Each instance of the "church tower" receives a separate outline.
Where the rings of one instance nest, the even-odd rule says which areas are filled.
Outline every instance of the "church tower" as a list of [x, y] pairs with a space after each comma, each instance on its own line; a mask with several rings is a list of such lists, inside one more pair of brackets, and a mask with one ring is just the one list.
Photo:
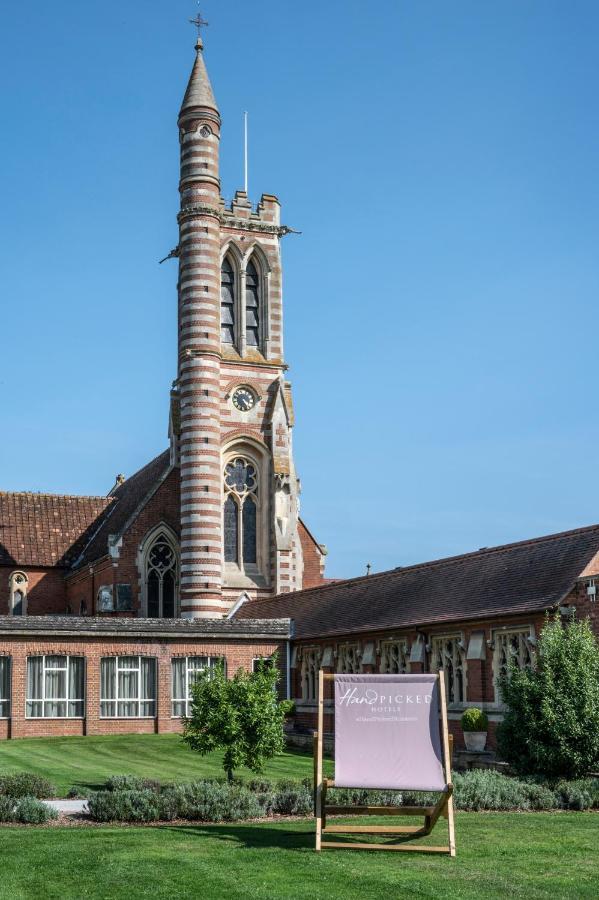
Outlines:
[[280, 225], [280, 207], [276, 196], [264, 194], [255, 210], [244, 191], [238, 191], [229, 207], [221, 197], [219, 171], [220, 116], [204, 62], [202, 39], [198, 37], [195, 60], [178, 119], [180, 146], [180, 179], [178, 313], [178, 376], [173, 388], [171, 410], [171, 444], [173, 459], [180, 467], [181, 505], [181, 616], [189, 618], [223, 616], [239, 598], [255, 599], [298, 589], [302, 586], [302, 553], [298, 529], [298, 482], [292, 456], [293, 411], [290, 384], [285, 379], [280, 240], [289, 230]]

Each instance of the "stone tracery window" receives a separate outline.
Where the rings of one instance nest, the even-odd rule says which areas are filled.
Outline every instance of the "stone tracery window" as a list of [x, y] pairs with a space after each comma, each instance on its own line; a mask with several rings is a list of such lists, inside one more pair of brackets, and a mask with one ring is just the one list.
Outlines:
[[302, 654], [301, 678], [302, 692], [302, 699], [307, 700], [316, 700], [318, 689], [318, 675], [320, 666], [321, 652], [319, 648], [304, 648]]
[[408, 672], [409, 660], [409, 650], [407, 641], [402, 640], [398, 641], [385, 641], [381, 643], [380, 672], [390, 674], [404, 674]]
[[534, 663], [533, 653], [530, 642], [530, 628], [505, 631], [495, 631], [493, 637], [494, 649], [493, 666], [496, 702], [501, 701], [498, 685], [500, 678], [505, 677], [509, 678], [514, 665], [519, 670], [532, 667]]
[[259, 489], [259, 480], [257, 466], [245, 457], [239, 456], [229, 461], [225, 466], [224, 477], [224, 554], [225, 562], [238, 564], [241, 569], [257, 565], [258, 555], [258, 537], [257, 520]]
[[178, 562], [176, 550], [165, 532], [160, 532], [153, 541], [147, 552], [145, 565], [146, 609], [146, 615], [150, 618], [175, 618], [177, 614], [178, 570]]
[[234, 344], [235, 340], [235, 303], [236, 285], [235, 272], [229, 258], [225, 256], [221, 268], [221, 342]]
[[361, 657], [358, 644], [348, 644], [338, 644], [337, 659], [337, 666], [336, 668], [338, 673], [353, 674], [358, 674], [361, 670]]
[[465, 653], [460, 644], [459, 634], [433, 638], [431, 652], [431, 671], [435, 672], [444, 669], [447, 704], [459, 704], [464, 702], [466, 698], [466, 664]]

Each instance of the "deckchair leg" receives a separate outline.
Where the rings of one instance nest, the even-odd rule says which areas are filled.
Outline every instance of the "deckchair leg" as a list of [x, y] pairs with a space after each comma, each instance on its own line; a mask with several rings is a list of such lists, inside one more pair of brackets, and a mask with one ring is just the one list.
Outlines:
[[316, 833], [315, 848], [317, 852], [321, 852], [323, 819], [323, 741], [324, 711], [324, 687], [323, 672], [321, 668], [319, 671], [318, 694], [318, 725], [316, 745], [316, 766], [315, 799]]

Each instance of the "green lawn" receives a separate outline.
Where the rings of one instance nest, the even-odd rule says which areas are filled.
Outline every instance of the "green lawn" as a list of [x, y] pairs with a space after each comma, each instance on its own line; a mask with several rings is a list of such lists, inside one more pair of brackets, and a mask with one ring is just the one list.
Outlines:
[[[106, 736], [18, 739], [0, 742], [0, 773], [26, 771], [45, 776], [57, 786], [59, 796], [64, 796], [73, 785], [83, 793], [90, 788], [96, 788], [109, 777], [116, 774], [133, 774], [166, 781], [187, 781], [204, 777], [224, 776], [221, 766], [221, 754], [217, 753], [204, 757], [190, 750], [182, 741], [179, 735], [118, 735]], [[313, 766], [311, 755], [298, 752], [287, 752], [269, 763], [265, 775], [271, 779], [312, 777]], [[242, 777], [252, 777], [248, 770], [238, 770]]]
[[309, 821], [211, 826], [64, 828], [1, 828], [2, 854], [0, 898], [128, 898], [225, 898], [333, 900], [350, 896], [366, 900], [406, 898], [527, 898], [596, 898], [599, 879], [599, 864], [596, 850], [599, 837], [599, 815], [586, 813], [466, 814], [457, 815], [457, 857], [453, 860], [444, 856], [356, 851], [313, 852], [313, 825]]

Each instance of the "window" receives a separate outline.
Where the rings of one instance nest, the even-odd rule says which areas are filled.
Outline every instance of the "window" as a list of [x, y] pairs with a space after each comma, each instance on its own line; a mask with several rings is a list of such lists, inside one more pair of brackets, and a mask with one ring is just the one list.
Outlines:
[[258, 468], [246, 458], [238, 457], [231, 460], [225, 467], [224, 478], [225, 499], [224, 504], [224, 562], [235, 563], [243, 569], [257, 565], [257, 514], [258, 492]]
[[176, 658], [172, 660], [172, 717], [188, 716], [190, 712], [191, 696], [191, 687], [198, 678], [199, 673], [207, 669], [212, 671], [219, 666], [225, 667], [225, 659], [221, 657], [188, 657]]
[[10, 717], [10, 656], [0, 657], [0, 718], [6, 718]]
[[337, 667], [337, 673], [354, 674], [359, 673], [361, 669], [359, 648], [358, 644], [341, 644], [338, 646]]
[[501, 702], [498, 684], [500, 677], [510, 677], [513, 665], [522, 670], [533, 666], [533, 654], [530, 642], [530, 628], [520, 630], [500, 631], [494, 631], [494, 646], [493, 665], [496, 702]]
[[113, 590], [112, 585], [103, 585], [98, 589], [97, 598], [97, 612], [101, 613], [114, 611]]
[[222, 264], [221, 271], [221, 342], [233, 344], [235, 339], [235, 275], [234, 270], [228, 257], [225, 257]]
[[251, 259], [246, 268], [246, 345], [249, 347], [258, 347], [260, 343], [260, 282], [259, 273], [253, 261]]
[[320, 650], [317, 648], [304, 648], [302, 655], [302, 666], [301, 670], [302, 686], [302, 698], [305, 700], [316, 700], [318, 688], [318, 676], [320, 665]]
[[101, 662], [101, 693], [100, 716], [107, 717], [138, 718], [155, 716], [156, 702], [156, 662], [154, 658], [134, 656], [102, 658]]
[[27, 661], [27, 691], [26, 714], [27, 718], [67, 718], [84, 716], [84, 702], [85, 662], [84, 657], [49, 655], [47, 656], [29, 657]]
[[273, 668], [275, 664], [275, 661], [273, 657], [268, 657], [260, 656], [252, 659], [252, 672], [255, 673], [259, 671], [263, 666], [269, 669]]
[[27, 598], [28, 580], [27, 575], [23, 572], [13, 572], [9, 577], [9, 614], [16, 616], [25, 616], [27, 613]]
[[408, 672], [409, 656], [407, 641], [386, 641], [381, 644], [380, 672], [391, 674], [404, 674]]
[[442, 669], [444, 670], [447, 704], [464, 703], [466, 696], [466, 664], [464, 651], [461, 647], [459, 634], [454, 636], [440, 637], [433, 638], [431, 652], [431, 671], [436, 672]]
[[145, 576], [146, 596], [146, 615], [150, 618], [175, 618], [177, 605], [178, 571], [177, 554], [175, 549], [165, 533], [160, 532], [149, 548], [146, 557], [146, 572]]

